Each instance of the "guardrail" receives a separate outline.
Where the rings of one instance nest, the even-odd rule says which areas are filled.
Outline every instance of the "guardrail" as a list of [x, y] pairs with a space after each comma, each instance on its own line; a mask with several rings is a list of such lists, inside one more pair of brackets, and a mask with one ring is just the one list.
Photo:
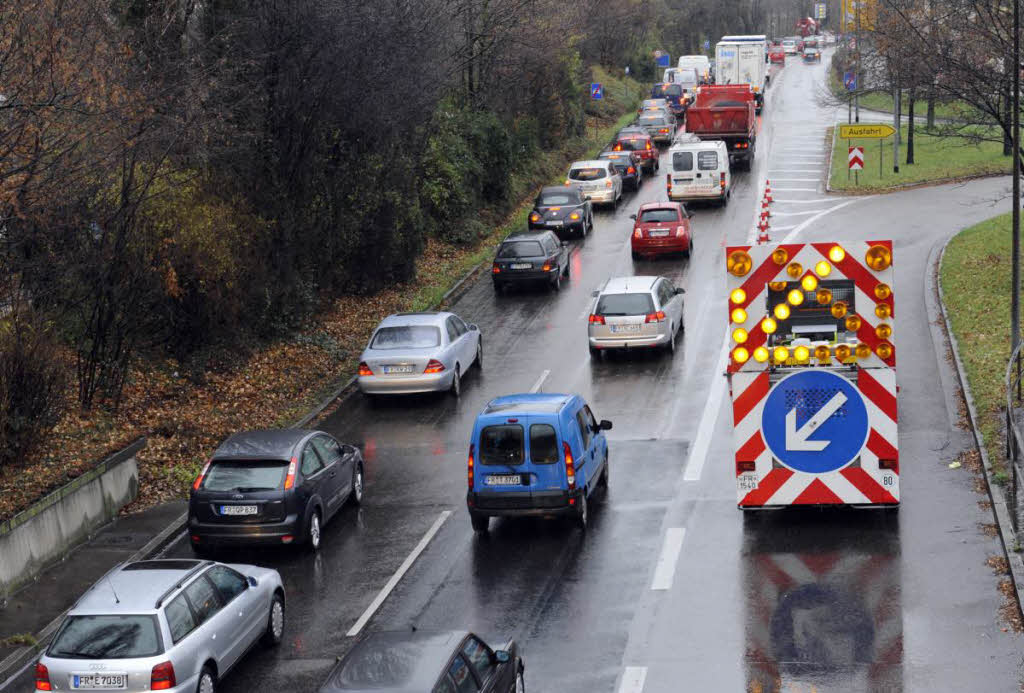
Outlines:
[[1019, 476], [1019, 467], [1022, 455], [1024, 437], [1022, 437], [1016, 414], [1022, 404], [1022, 373], [1024, 373], [1024, 352], [1024, 340], [1022, 340], [1013, 351], [1007, 365], [1004, 382], [1006, 394], [1005, 423], [1005, 452], [1009, 469], [1009, 479], [1007, 485], [1007, 498], [1011, 520], [1015, 532], [1019, 531], [1018, 482]]

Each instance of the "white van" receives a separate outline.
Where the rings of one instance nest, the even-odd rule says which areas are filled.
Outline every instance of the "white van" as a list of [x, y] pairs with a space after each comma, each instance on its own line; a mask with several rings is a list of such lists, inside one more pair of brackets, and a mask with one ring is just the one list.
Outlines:
[[701, 140], [694, 135], [683, 134], [674, 141], [665, 155], [669, 169], [667, 176], [667, 188], [668, 198], [673, 201], [691, 201], [708, 200], [726, 204], [731, 193], [731, 176], [728, 147], [722, 140]]
[[709, 82], [711, 78], [710, 69], [710, 59], [704, 55], [688, 55], [679, 57], [677, 65], [678, 68], [692, 68], [696, 70], [701, 81], [705, 83]]

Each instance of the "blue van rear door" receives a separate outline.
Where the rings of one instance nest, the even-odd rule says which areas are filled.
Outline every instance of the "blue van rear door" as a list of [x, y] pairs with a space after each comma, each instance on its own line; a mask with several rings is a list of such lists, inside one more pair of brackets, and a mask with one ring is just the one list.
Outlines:
[[565, 490], [565, 476], [563, 458], [561, 454], [561, 441], [557, 433], [558, 425], [556, 417], [538, 417], [532, 416], [527, 419], [528, 460], [526, 466], [529, 476], [531, 493], [556, 492]]

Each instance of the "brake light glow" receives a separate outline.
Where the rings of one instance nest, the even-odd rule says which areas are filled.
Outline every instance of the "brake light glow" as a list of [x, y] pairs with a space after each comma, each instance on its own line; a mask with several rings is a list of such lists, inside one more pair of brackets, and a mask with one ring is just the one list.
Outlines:
[[35, 669], [35, 689], [38, 691], [51, 691], [52, 689], [49, 679], [48, 670], [46, 666], [41, 663], [37, 663]]
[[194, 482], [192, 486], [193, 490], [198, 490], [200, 487], [204, 477], [207, 473], [212, 462], [212, 457], [205, 464], [197, 477]]
[[636, 170], [634, 166], [629, 166], [627, 169], [627, 174], [632, 175], [636, 174]]
[[474, 455], [475, 449], [472, 443], [469, 448], [467, 463], [467, 481], [468, 487], [471, 491], [474, 486]]
[[536, 212], [533, 212], [530, 216], [530, 221], [532, 222], [536, 222], [540, 220], [541, 219], [541, 215]]
[[374, 376], [373, 372], [368, 366], [365, 362], [360, 362], [358, 369], [358, 376]]
[[726, 176], [724, 172], [720, 172], [720, 187], [722, 191], [724, 191], [726, 184]]
[[543, 265], [542, 270], [546, 272], [551, 270], [551, 265], [546, 263], [546, 264]]
[[578, 220], [581, 218], [579, 213], [577, 212], [572, 212], [569, 218], [572, 220]]
[[499, 265], [495, 263], [492, 267], [492, 272], [493, 274], [497, 274], [501, 272], [500, 266]]
[[597, 324], [604, 325], [606, 324], [604, 316], [599, 314], [590, 314], [588, 321], [591, 324]]
[[566, 474], [569, 490], [575, 490], [576, 484], [576, 480], [574, 466], [574, 462], [570, 447], [567, 441], [563, 441], [564, 462], [565, 464]]
[[442, 363], [435, 359], [431, 359], [427, 364], [424, 371], [425, 374], [430, 374], [439, 373], [445, 370], [445, 367]]
[[665, 313], [662, 311], [658, 311], [656, 312], [647, 314], [645, 318], [645, 323], [659, 322], [663, 322], [665, 319]]
[[151, 682], [150, 686], [151, 690], [166, 690], [175, 687], [176, 683], [175, 673], [171, 662], [167, 661], [153, 666], [151, 673]]
[[645, 141], [645, 149], [649, 151], [652, 150], [652, 144], [650, 140]]
[[284, 489], [289, 490], [294, 486], [297, 467], [297, 457], [291, 457], [284, 484]]
[[667, 128], [663, 128], [659, 129], [659, 132], [663, 134], [667, 134], [669, 131], [669, 129]]

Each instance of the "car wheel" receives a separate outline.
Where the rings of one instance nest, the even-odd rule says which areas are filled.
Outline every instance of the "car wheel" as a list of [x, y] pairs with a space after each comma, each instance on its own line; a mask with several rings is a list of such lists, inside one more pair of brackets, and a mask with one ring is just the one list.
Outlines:
[[474, 513], [470, 513], [471, 524], [474, 532], [481, 533], [486, 533], [489, 528], [490, 517], [486, 515], [481, 515]]
[[272, 600], [269, 611], [266, 631], [262, 637], [262, 643], [267, 646], [277, 646], [282, 642], [284, 625], [285, 611], [284, 602], [281, 594], [275, 593]]
[[482, 343], [482, 339], [480, 339], [477, 346], [475, 364], [478, 369], [482, 371], [482, 362], [483, 354]]
[[631, 255], [633, 260], [635, 261], [639, 261], [643, 258], [642, 257], [639, 253], [635, 251], [631, 251]]
[[602, 360], [603, 352], [599, 349], [595, 348], [591, 346], [589, 350], [590, 355], [593, 360]]
[[586, 491], [584, 488], [584, 492], [580, 495], [576, 514], [574, 518], [574, 523], [580, 530], [586, 530], [589, 518], [588, 504], [587, 501]]
[[682, 253], [683, 257], [688, 259], [691, 255], [692, 249], [692, 241], [689, 241], [686, 249], [682, 251]]
[[215, 676], [211, 668], [207, 665], [202, 668], [199, 676], [196, 691], [199, 693], [215, 693]]
[[570, 266], [567, 261], [565, 266], [563, 267], [563, 271], [562, 273], [565, 278], [568, 279], [570, 278]]
[[356, 464], [353, 472], [352, 489], [351, 496], [352, 502], [356, 505], [360, 505], [362, 501], [364, 492], [364, 474], [362, 464]]
[[461, 379], [460, 368], [458, 364], [456, 364], [452, 382], [450, 389], [450, 393], [457, 398], [461, 396]]
[[519, 670], [516, 675], [515, 684], [515, 693], [525, 693], [525, 687], [523, 675], [523, 671]]
[[589, 215], [588, 231], [593, 231], [594, 225], [592, 210], [591, 211]]
[[311, 552], [315, 552], [319, 550], [322, 536], [321, 533], [321, 523], [319, 510], [314, 510], [311, 515], [307, 532], [306, 543], [307, 547]]
[[200, 545], [194, 542], [190, 544], [193, 552], [197, 557], [202, 558], [208, 558], [213, 554], [209, 547]]
[[655, 160], [654, 169], [655, 173], [656, 172], [660, 170], [660, 162], [659, 160]]
[[677, 332], [673, 330], [672, 326], [670, 324], [670, 338], [666, 346], [666, 350], [669, 355], [674, 355], [676, 350], [676, 340]]
[[605, 460], [605, 464], [600, 478], [598, 481], [598, 486], [603, 489], [607, 490], [609, 483], [609, 466], [607, 454], [606, 453]]
[[556, 274], [554, 278], [550, 283], [551, 287], [554, 291], [559, 291], [561, 287], [562, 272], [559, 270]]

